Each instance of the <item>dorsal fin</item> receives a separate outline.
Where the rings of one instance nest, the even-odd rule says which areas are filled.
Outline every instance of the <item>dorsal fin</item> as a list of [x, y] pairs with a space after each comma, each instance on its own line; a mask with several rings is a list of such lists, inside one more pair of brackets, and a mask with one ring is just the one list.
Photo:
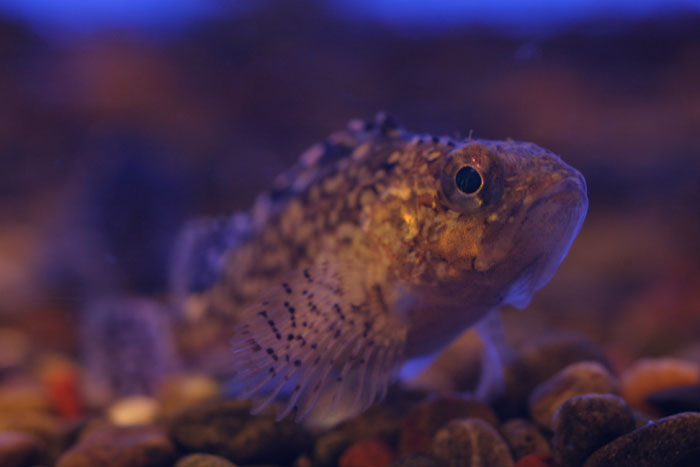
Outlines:
[[335, 420], [361, 411], [385, 395], [390, 379], [397, 371], [403, 357], [406, 328], [398, 316], [385, 309], [367, 293], [349, 293], [346, 284], [352, 273], [326, 261], [317, 266], [290, 273], [243, 312], [233, 340], [235, 382], [239, 387], [237, 395], [241, 398], [256, 397], [255, 414], [277, 397], [286, 403], [278, 415], [279, 420], [292, 413], [298, 421], [308, 417], [314, 420]]
[[171, 290], [178, 299], [182, 299], [192, 293], [200, 293], [210, 289], [219, 278], [223, 269], [226, 252], [246, 240], [251, 230], [249, 215], [237, 214], [230, 217], [222, 218], [203, 218], [188, 222], [181, 230], [175, 242], [172, 255], [170, 284]]

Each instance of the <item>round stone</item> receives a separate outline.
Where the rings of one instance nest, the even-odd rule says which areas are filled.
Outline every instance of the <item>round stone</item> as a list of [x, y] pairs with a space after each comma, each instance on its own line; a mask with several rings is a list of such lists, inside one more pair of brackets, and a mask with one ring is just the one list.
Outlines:
[[563, 465], [581, 465], [590, 454], [600, 447], [629, 432], [635, 428], [635, 418], [631, 409], [622, 398], [614, 395], [602, 394], [589, 394], [571, 398], [562, 404], [555, 414], [552, 426], [554, 433], [552, 440], [552, 449], [554, 458]]
[[154, 422], [158, 413], [159, 406], [158, 401], [151, 397], [142, 395], [135, 395], [117, 400], [111, 406], [107, 408], [107, 415], [110, 422], [118, 426], [141, 425], [148, 424]]
[[289, 420], [276, 421], [272, 416], [251, 416], [249, 402], [223, 399], [215, 399], [190, 408], [175, 416], [170, 424], [170, 435], [183, 452], [190, 453], [206, 453], [219, 455], [239, 464], [270, 464], [291, 465], [299, 454], [311, 452], [311, 438], [301, 425]]
[[373, 439], [365, 439], [354, 444], [347, 449], [342, 455], [338, 463], [339, 467], [353, 467], [357, 466], [372, 467], [384, 467], [390, 464], [396, 457], [391, 447], [381, 440]]
[[45, 458], [45, 453], [41, 441], [34, 436], [27, 433], [4, 431], [0, 433], [0, 466], [7, 466], [20, 467], [37, 465], [41, 463], [41, 459]]
[[88, 467], [92, 466], [117, 467], [139, 466], [146, 467], [166, 465], [172, 465], [175, 458], [175, 448], [164, 432], [157, 426], [141, 426], [123, 427], [107, 426], [96, 430], [81, 438], [79, 442], [63, 454], [58, 460], [57, 467]]
[[451, 396], [443, 396], [432, 398], [416, 405], [410, 409], [402, 421], [402, 428], [399, 445], [399, 454], [414, 452], [429, 452], [435, 435], [439, 429], [452, 420], [466, 418], [475, 418], [483, 420], [494, 427], [499, 425], [498, 419], [493, 411], [489, 406], [474, 398]]
[[638, 360], [621, 375], [621, 394], [631, 407], [658, 416], [653, 406], [646, 402], [646, 398], [652, 394], [665, 389], [696, 384], [700, 383], [700, 366], [695, 362], [673, 358], [650, 358]]
[[506, 467], [513, 466], [513, 460], [507, 445], [492, 425], [481, 419], [471, 418], [473, 419], [464, 419], [454, 420], [438, 431], [434, 438], [432, 448], [432, 454], [450, 466], [488, 467], [493, 466]]
[[563, 402], [575, 396], [591, 393], [597, 393], [601, 394], [618, 392], [618, 383], [615, 377], [600, 363], [592, 361], [585, 361], [572, 364], [563, 369], [552, 377], [535, 388], [529, 399], [529, 410], [532, 418], [540, 427], [550, 429], [553, 415]]
[[540, 337], [527, 344], [514, 355], [506, 364], [504, 372], [505, 388], [505, 393], [492, 398], [492, 405], [502, 419], [524, 417], [528, 415], [528, 399], [533, 389], [570, 364], [582, 361], [595, 361], [609, 367], [603, 352], [596, 344], [585, 338], [567, 333], [557, 333], [551, 335]]
[[213, 379], [207, 376], [192, 374], [194, 375], [181, 375], [168, 377], [159, 388], [158, 393], [162, 416], [168, 419], [188, 408], [219, 396], [221, 391], [217, 382]]
[[175, 465], [175, 467], [235, 467], [237, 466], [223, 457], [206, 454], [191, 454], [180, 459]]
[[585, 462], [584, 467], [600, 467], [618, 465], [627, 465], [639, 467], [674, 466], [695, 466], [700, 465], [700, 413], [684, 413], [662, 419], [635, 430], [618, 438], [594, 452]]
[[332, 430], [323, 434], [318, 437], [314, 446], [314, 453], [313, 455], [314, 463], [320, 467], [328, 467], [337, 466], [340, 455], [352, 444], [354, 440], [350, 434], [342, 430]]
[[545, 454], [546, 455], [550, 454], [550, 449], [549, 444], [536, 425], [525, 419], [511, 419], [502, 425], [500, 430], [503, 437], [510, 448], [516, 461], [523, 457], [533, 453]]

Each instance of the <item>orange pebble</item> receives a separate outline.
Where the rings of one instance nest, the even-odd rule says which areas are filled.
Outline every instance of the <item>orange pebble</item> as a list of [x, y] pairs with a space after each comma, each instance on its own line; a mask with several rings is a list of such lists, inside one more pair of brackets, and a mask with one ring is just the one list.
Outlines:
[[392, 449], [383, 441], [375, 439], [366, 439], [355, 443], [348, 448], [342, 455], [339, 461], [339, 467], [387, 467], [393, 462], [396, 456]]
[[658, 391], [675, 387], [697, 384], [700, 380], [700, 365], [690, 361], [672, 358], [650, 358], [638, 360], [622, 374], [620, 379], [622, 395], [629, 405], [634, 408], [653, 415], [658, 415], [653, 407], [646, 403], [646, 397]]
[[40, 374], [46, 393], [54, 408], [61, 417], [68, 419], [74, 419], [81, 415], [82, 411], [82, 403], [80, 393], [80, 386], [79, 382], [80, 376], [78, 367], [71, 361], [65, 358], [58, 356], [47, 356], [42, 361], [40, 367]]
[[553, 467], [557, 465], [554, 459], [550, 456], [545, 454], [538, 453], [534, 453], [523, 457], [516, 463], [514, 467]]

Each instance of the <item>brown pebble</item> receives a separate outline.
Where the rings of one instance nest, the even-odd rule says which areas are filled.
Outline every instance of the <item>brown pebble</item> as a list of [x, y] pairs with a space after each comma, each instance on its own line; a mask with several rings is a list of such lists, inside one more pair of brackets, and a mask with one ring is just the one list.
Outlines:
[[438, 431], [433, 441], [432, 454], [443, 461], [449, 467], [510, 467], [514, 465], [512, 457], [506, 444], [493, 426], [481, 419], [471, 418], [454, 420]]
[[585, 462], [584, 467], [633, 466], [638, 467], [681, 466], [700, 466], [700, 413], [684, 413], [661, 419], [618, 438], [593, 453]]
[[45, 454], [43, 451], [43, 446], [39, 439], [27, 433], [8, 431], [0, 432], [0, 466], [24, 467], [38, 464]]
[[476, 418], [484, 420], [496, 428], [499, 424], [498, 418], [489, 406], [474, 398], [451, 396], [442, 396], [427, 400], [412, 407], [402, 421], [402, 428], [399, 446], [399, 453], [403, 454], [411, 452], [429, 452], [436, 432], [451, 420], [465, 418]]
[[223, 457], [207, 454], [192, 454], [180, 459], [175, 465], [175, 467], [235, 467], [237, 466]]
[[600, 363], [591, 361], [583, 361], [568, 366], [535, 388], [529, 399], [529, 409], [532, 420], [543, 428], [549, 429], [552, 421], [552, 417], [561, 404], [572, 397], [590, 393], [604, 394], [609, 393], [617, 393], [619, 385], [615, 377]]
[[631, 408], [618, 396], [606, 394], [588, 394], [571, 398], [562, 404], [555, 414], [552, 425], [554, 435], [551, 441], [554, 458], [564, 466], [580, 466], [592, 452], [617, 438], [635, 429], [635, 419]]
[[113, 467], [146, 467], [166, 465], [171, 465], [175, 458], [175, 448], [162, 429], [156, 426], [120, 427], [109, 426], [95, 431], [83, 438], [58, 459], [57, 467], [88, 467], [92, 466]]
[[539, 430], [536, 425], [529, 421], [524, 419], [511, 419], [502, 425], [500, 430], [503, 437], [510, 448], [515, 460], [519, 459], [533, 453], [546, 454], [550, 454], [550, 448], [548, 442]]
[[631, 407], [647, 412], [653, 415], [659, 415], [654, 408], [644, 400], [652, 394], [665, 389], [696, 384], [700, 383], [700, 366], [694, 362], [673, 358], [651, 358], [638, 360], [621, 375], [621, 394]]
[[212, 399], [220, 394], [220, 389], [218, 383], [210, 377], [199, 375], [184, 375], [180, 376], [172, 376], [166, 379], [162, 385], [158, 388], [158, 398], [161, 405], [161, 415], [165, 418], [170, 418], [186, 409], [209, 399]]
[[355, 467], [359, 466], [368, 467], [386, 467], [390, 465], [396, 457], [395, 453], [387, 444], [380, 440], [376, 439], [366, 439], [356, 443], [351, 446], [342, 454], [338, 463], [339, 467]]
[[565, 333], [557, 333], [551, 335], [539, 337], [528, 344], [518, 351], [511, 361], [507, 362], [504, 373], [505, 383], [505, 393], [492, 399], [492, 406], [502, 419], [524, 417], [528, 415], [528, 398], [534, 388], [570, 364], [581, 361], [596, 361], [609, 368], [607, 360], [602, 350], [593, 342], [583, 337]]
[[311, 438], [302, 426], [289, 420], [276, 421], [271, 415], [250, 416], [250, 402], [224, 399], [214, 399], [189, 408], [171, 419], [169, 432], [172, 438], [183, 452], [202, 452], [219, 455], [239, 464], [268, 464], [291, 465], [299, 455], [311, 451]]

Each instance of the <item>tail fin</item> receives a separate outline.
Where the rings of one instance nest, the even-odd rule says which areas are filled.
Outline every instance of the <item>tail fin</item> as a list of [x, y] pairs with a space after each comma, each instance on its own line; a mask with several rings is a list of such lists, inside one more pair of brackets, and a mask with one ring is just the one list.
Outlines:
[[149, 298], [121, 296], [113, 298], [103, 298], [95, 300], [83, 309], [84, 317], [82, 323], [83, 352], [88, 378], [88, 394], [95, 402], [108, 400], [114, 397], [141, 394], [152, 394], [166, 376], [176, 370], [179, 364], [175, 349], [170, 320], [170, 310], [158, 302]]

